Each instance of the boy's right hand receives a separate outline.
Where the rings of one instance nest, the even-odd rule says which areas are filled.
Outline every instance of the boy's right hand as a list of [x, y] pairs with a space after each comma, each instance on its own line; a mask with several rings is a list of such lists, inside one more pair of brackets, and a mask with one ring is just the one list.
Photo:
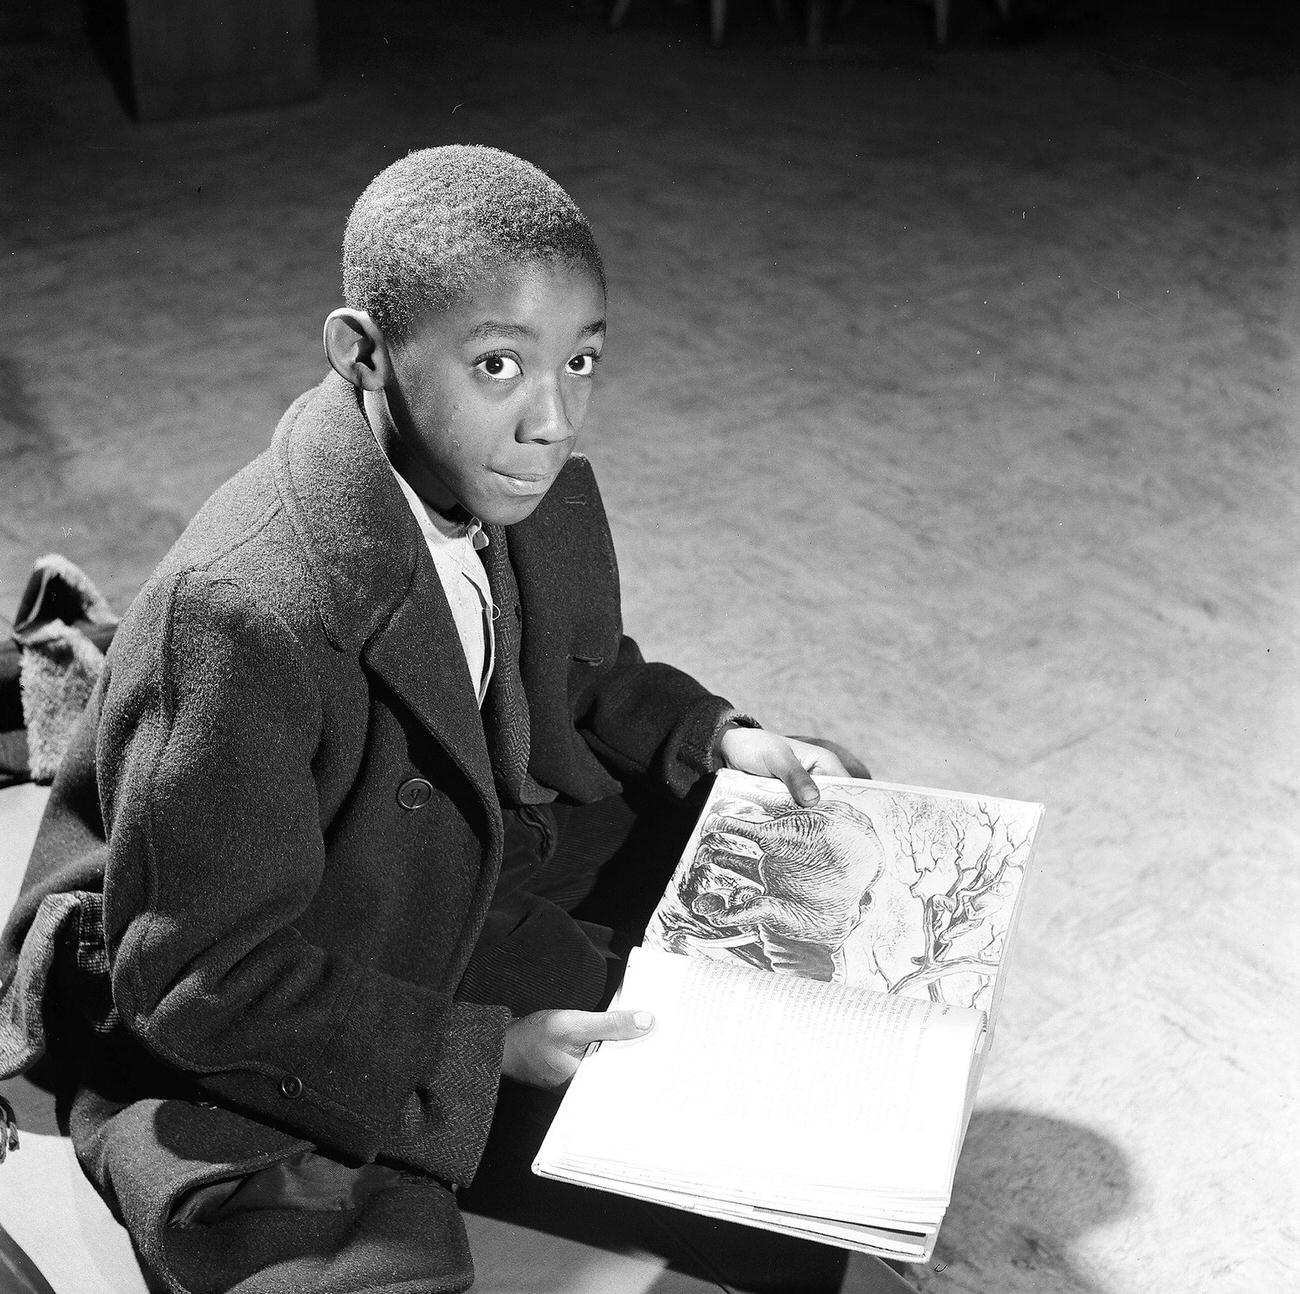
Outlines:
[[502, 1071], [506, 1076], [536, 1087], [556, 1089], [571, 1078], [588, 1046], [597, 1041], [629, 1040], [644, 1036], [654, 1025], [651, 1012], [625, 1010], [597, 1012], [563, 1009], [540, 1011], [512, 1021], [506, 1027]]

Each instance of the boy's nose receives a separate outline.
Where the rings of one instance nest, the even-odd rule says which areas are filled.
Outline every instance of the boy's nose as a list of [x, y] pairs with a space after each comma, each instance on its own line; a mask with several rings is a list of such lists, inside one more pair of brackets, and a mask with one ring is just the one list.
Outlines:
[[535, 390], [522, 414], [516, 437], [523, 442], [550, 443], [573, 438], [577, 431], [566, 406], [562, 389], [557, 384], [541, 383]]

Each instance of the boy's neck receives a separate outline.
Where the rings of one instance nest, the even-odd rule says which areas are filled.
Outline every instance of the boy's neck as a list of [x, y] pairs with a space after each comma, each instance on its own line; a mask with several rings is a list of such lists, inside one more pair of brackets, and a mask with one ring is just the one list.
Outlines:
[[432, 502], [405, 468], [406, 455], [384, 392], [362, 389], [360, 393], [363, 414], [378, 445], [394, 471], [398, 473], [417, 496], [426, 509], [451, 527], [464, 526], [476, 520], [470, 512], [454, 500], [449, 507]]

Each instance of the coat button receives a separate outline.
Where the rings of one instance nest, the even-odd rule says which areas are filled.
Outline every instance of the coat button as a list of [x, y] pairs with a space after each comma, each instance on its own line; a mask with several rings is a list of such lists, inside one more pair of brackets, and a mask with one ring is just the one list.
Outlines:
[[402, 808], [409, 810], [415, 810], [424, 807], [432, 799], [433, 789], [432, 783], [423, 777], [414, 777], [402, 782], [397, 791], [397, 801]]
[[303, 1084], [301, 1079], [294, 1075], [287, 1075], [279, 1082], [279, 1090], [282, 1096], [291, 1100], [299, 1098], [303, 1091]]

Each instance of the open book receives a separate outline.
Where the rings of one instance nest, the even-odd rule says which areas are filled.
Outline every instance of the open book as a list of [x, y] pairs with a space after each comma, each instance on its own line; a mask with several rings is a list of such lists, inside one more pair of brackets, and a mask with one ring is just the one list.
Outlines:
[[822, 801], [808, 810], [795, 805], [778, 781], [721, 771], [641, 947], [631, 954], [618, 1003], [655, 1012], [656, 1028], [642, 1040], [597, 1044], [582, 1061], [533, 1165], [540, 1174], [904, 1261], [928, 1259], [947, 1204], [1005, 972], [1005, 952], [1014, 927], [1042, 805], [848, 779], [818, 779]]

